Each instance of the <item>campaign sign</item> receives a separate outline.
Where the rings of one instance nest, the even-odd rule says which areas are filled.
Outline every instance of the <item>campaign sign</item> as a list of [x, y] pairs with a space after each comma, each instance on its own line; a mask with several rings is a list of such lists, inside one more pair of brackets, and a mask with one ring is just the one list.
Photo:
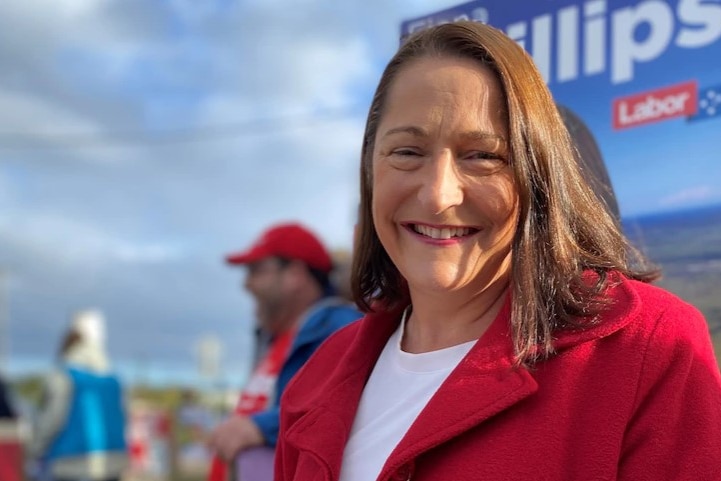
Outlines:
[[625, 231], [642, 251], [663, 268], [664, 278], [660, 283], [703, 310], [717, 343], [721, 347], [721, 0], [543, 0], [491, 0], [470, 2], [401, 22], [401, 38], [433, 25], [460, 20], [483, 21], [504, 31], [530, 53], [559, 105], [573, 113], [585, 125], [598, 146], [617, 200]]

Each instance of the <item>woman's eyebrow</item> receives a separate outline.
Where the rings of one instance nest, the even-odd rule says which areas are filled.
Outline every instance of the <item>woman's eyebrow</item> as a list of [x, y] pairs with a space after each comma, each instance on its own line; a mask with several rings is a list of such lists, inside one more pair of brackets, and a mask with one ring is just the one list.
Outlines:
[[428, 137], [428, 133], [423, 129], [419, 127], [415, 126], [401, 126], [399, 127], [391, 128], [382, 135], [382, 138], [385, 138], [389, 136], [404, 133], [409, 134], [416, 137]]
[[475, 130], [473, 131], [469, 131], [463, 132], [458, 135], [461, 139], [466, 140], [490, 140], [499, 141], [505, 144], [506, 142], [506, 138], [496, 133], [485, 131], [479, 131]]

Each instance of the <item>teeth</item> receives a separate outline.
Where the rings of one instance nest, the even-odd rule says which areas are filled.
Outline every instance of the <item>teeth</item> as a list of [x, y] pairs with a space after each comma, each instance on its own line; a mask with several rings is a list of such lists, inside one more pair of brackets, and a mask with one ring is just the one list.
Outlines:
[[470, 234], [471, 230], [470, 228], [454, 227], [439, 229], [422, 225], [415, 225], [413, 230], [423, 235], [435, 239], [449, 239], [453, 237], [461, 237]]

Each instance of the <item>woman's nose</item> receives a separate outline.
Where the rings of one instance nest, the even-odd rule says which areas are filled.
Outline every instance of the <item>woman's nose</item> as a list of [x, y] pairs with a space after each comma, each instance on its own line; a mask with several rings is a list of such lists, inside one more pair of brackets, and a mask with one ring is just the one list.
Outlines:
[[463, 202], [463, 184], [452, 152], [445, 150], [433, 156], [422, 170], [423, 175], [422, 184], [418, 194], [419, 201], [434, 214], [440, 213], [451, 207], [459, 205]]

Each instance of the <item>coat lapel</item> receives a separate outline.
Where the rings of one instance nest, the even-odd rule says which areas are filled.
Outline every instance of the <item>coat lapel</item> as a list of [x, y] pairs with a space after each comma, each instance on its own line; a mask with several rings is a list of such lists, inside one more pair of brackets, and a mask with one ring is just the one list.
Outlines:
[[360, 321], [358, 334], [345, 352], [340, 355], [335, 369], [328, 380], [323, 385], [322, 402], [298, 406], [286, 406], [293, 417], [298, 417], [286, 434], [286, 441], [302, 451], [311, 452], [325, 468], [329, 479], [338, 479], [342, 461], [343, 452], [350, 433], [363, 390], [373, 368], [388, 339], [398, 326], [401, 310], [395, 310], [368, 315]]
[[[510, 407], [536, 391], [538, 386], [532, 376], [524, 369], [517, 369], [512, 367], [513, 353], [508, 324], [510, 306], [508, 302], [489, 329], [445, 381], [423, 410], [391, 455], [379, 479], [383, 479], [391, 472], [425, 451], [457, 436]], [[286, 434], [286, 441], [300, 450], [313, 454], [326, 471], [327, 479], [338, 479], [344, 450], [352, 427], [362, 392], [378, 357], [390, 336], [398, 326], [401, 310], [366, 316], [360, 323], [358, 334], [339, 358], [335, 369], [327, 381], [318, 389], [323, 391], [318, 403], [309, 402], [305, 405], [286, 405], [289, 412], [296, 420]]]
[[422, 453], [459, 435], [507, 409], [537, 391], [538, 384], [526, 369], [513, 367], [513, 348], [509, 330], [510, 305], [508, 301], [488, 330], [442, 384], [393, 451], [382, 471], [379, 479], [383, 479]]

